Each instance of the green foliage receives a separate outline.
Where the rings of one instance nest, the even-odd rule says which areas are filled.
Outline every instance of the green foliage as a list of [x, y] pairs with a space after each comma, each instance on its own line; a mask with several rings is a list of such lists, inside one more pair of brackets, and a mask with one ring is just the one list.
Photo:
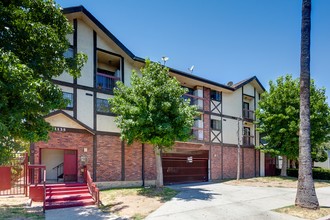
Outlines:
[[0, 158], [5, 158], [10, 155], [10, 152], [21, 150], [19, 141], [32, 142], [47, 139], [48, 133], [51, 129], [50, 125], [44, 121], [44, 116], [54, 109], [59, 109], [65, 107], [66, 102], [63, 98], [62, 92], [51, 80], [54, 76], [59, 76], [64, 70], [76, 77], [79, 76], [80, 71], [87, 58], [84, 54], [78, 54], [73, 58], [64, 58], [63, 53], [69, 49], [69, 43], [65, 35], [72, 33], [72, 28], [68, 21], [62, 13], [59, 7], [51, 0], [5, 0], [0, 2], [0, 91], [1, 95], [0, 100]]
[[168, 69], [157, 63], [153, 63], [147, 60], [145, 67], [141, 69], [142, 77], [134, 71], [131, 78], [131, 87], [127, 87], [121, 82], [116, 83], [118, 87], [114, 91], [114, 98], [110, 99], [110, 104], [112, 112], [117, 114], [116, 121], [117, 126], [121, 129], [121, 138], [131, 144], [135, 141], [139, 141], [143, 143], [148, 143], [158, 147], [163, 150], [170, 148], [174, 144], [175, 140], [180, 140], [184, 141], [189, 138], [194, 119], [197, 114], [196, 110], [196, 106], [190, 106], [188, 101], [184, 101], [182, 97], [187, 91], [186, 89], [181, 87], [177, 79], [170, 77]]
[[[277, 155], [285, 155], [290, 159], [297, 159], [299, 152], [299, 110], [300, 106], [299, 79], [293, 79], [291, 75], [287, 75], [284, 77], [279, 77], [276, 82], [270, 81], [270, 91], [262, 94], [262, 98], [259, 102], [259, 106], [256, 112], [258, 119], [258, 130], [267, 144], [256, 147], [262, 151]], [[329, 140], [330, 126], [330, 109], [326, 101], [325, 88], [317, 89], [313, 81], [311, 83], [311, 94], [310, 98], [311, 102], [311, 142], [313, 159], [316, 160], [322, 159], [322, 151], [324, 151], [324, 144]]]
[[[313, 175], [313, 179], [328, 180], [330, 180], [330, 169], [320, 168], [314, 168], [312, 169]], [[292, 169], [287, 169], [287, 172], [288, 176], [294, 177], [298, 177], [298, 169], [296, 169], [290, 168]]]

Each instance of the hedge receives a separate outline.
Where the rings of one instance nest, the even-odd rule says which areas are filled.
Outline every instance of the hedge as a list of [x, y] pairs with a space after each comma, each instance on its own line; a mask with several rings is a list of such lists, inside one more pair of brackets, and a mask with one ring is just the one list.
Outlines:
[[[313, 168], [313, 179], [328, 180], [330, 180], [330, 169], [320, 168]], [[290, 168], [291, 169], [287, 169], [287, 175], [293, 177], [298, 177], [298, 169], [294, 169]]]

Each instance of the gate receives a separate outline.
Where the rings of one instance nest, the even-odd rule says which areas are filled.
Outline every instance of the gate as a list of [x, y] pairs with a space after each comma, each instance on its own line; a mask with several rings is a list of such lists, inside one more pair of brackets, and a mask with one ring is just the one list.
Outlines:
[[7, 164], [9, 165], [0, 166], [0, 196], [3, 195], [23, 195], [27, 196], [27, 173], [28, 157], [27, 153], [17, 153], [13, 159]]

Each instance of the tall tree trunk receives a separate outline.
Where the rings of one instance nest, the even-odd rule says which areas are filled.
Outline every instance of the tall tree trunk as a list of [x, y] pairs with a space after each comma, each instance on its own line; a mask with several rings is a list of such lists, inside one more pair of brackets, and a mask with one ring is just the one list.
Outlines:
[[282, 165], [281, 172], [280, 176], [282, 176], [286, 177], [287, 175], [287, 161], [288, 161], [286, 156], [282, 156]]
[[312, 209], [318, 209], [319, 205], [313, 182], [312, 173], [311, 142], [310, 144], [310, 48], [311, 10], [311, 0], [303, 0], [302, 7], [302, 19], [301, 36], [301, 40], [300, 81], [300, 124], [299, 147], [299, 167], [298, 182], [296, 198], [295, 202], [296, 206]]
[[157, 146], [155, 147], [154, 148], [156, 164], [156, 171], [157, 175], [156, 182], [156, 187], [158, 188], [163, 187], [163, 173], [162, 164], [161, 155], [161, 151]]

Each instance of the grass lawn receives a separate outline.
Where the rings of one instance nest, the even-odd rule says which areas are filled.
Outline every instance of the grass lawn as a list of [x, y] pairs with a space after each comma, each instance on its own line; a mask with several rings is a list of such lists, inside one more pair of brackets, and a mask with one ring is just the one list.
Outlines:
[[174, 190], [165, 187], [160, 189], [156, 189], [155, 187], [143, 188], [125, 188], [105, 190], [100, 191], [100, 199], [102, 204], [100, 207], [102, 211], [107, 212], [112, 212], [120, 216], [129, 217], [133, 219], [143, 219], [149, 214], [161, 206], [164, 202], [168, 201], [175, 196], [178, 192]]
[[21, 196], [1, 196], [0, 199], [0, 219], [10, 219], [15, 220], [13, 219], [26, 220], [43, 220], [46, 218], [45, 217], [42, 211], [42, 208], [25, 208], [25, 204], [28, 199], [27, 197]]
[[[296, 188], [297, 186], [297, 178], [293, 177], [285, 177], [275, 176], [273, 177], [262, 177], [250, 178], [246, 179], [234, 180], [224, 181], [225, 184], [234, 185], [248, 186], [263, 187], [277, 187], [292, 188]], [[316, 188], [325, 187], [329, 187], [330, 185], [330, 181], [328, 180], [314, 180], [314, 183]]]

